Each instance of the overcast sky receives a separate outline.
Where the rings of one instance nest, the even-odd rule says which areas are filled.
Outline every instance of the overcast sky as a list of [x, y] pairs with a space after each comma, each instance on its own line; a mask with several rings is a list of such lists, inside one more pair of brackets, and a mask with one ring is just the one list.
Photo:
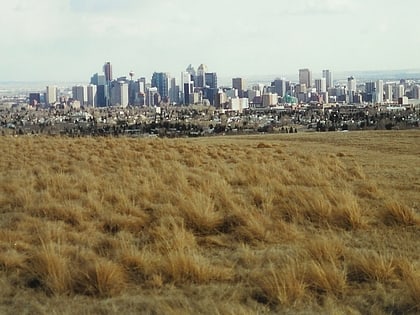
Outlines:
[[114, 77], [127, 75], [132, 69], [137, 77], [144, 76], [149, 79], [154, 71], [167, 72], [178, 78], [190, 63], [197, 67], [202, 63], [207, 64], [209, 72], [217, 72], [219, 77], [229, 77], [253, 75], [287, 75], [297, 73], [299, 68], [312, 68], [314, 78], [319, 76], [322, 69], [337, 71], [362, 70], [388, 70], [420, 68], [420, 0], [388, 1], [366, 0], [270, 0], [258, 1], [236, 0], [71, 0], [8, 0], [1, 3], [0, 33], [1, 37], [0, 56], [0, 81], [88, 81], [92, 73], [101, 72], [105, 60], [113, 64]]

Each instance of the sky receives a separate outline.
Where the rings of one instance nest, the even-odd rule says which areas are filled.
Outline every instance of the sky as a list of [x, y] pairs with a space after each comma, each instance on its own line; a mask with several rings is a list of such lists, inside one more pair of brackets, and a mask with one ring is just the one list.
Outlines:
[[229, 77], [265, 75], [285, 76], [297, 73], [299, 68], [311, 68], [314, 78], [321, 76], [322, 69], [337, 71], [394, 70], [420, 68], [420, 24], [418, 20], [420, 9], [420, 0], [393, 1], [363, 0], [268, 0], [260, 1], [238, 0], [56, 0], [14, 0], [2, 2], [0, 9], [0, 81], [72, 81], [89, 82], [91, 75], [102, 71], [103, 64], [108, 60], [113, 66], [114, 77], [127, 76], [130, 71], [135, 71], [135, 77], [145, 77], [150, 79], [153, 72], [168, 72], [177, 79], [190, 63], [197, 69], [200, 64], [206, 64], [209, 72], [217, 72], [219, 77]]

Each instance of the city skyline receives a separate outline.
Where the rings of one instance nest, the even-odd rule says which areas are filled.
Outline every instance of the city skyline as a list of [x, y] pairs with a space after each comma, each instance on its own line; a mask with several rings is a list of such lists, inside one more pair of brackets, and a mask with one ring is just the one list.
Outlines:
[[[46, 81], [50, 80], [83, 81], [91, 74], [101, 70], [98, 66], [109, 60], [117, 71], [114, 76], [125, 76], [132, 70], [139, 76], [149, 77], [153, 72], [168, 72], [178, 78], [188, 64], [198, 65], [204, 63], [221, 77], [242, 77], [267, 74], [289, 75], [302, 68], [309, 68], [315, 74], [330, 68], [333, 72], [410, 69], [419, 67], [416, 48], [420, 48], [420, 25], [415, 23], [420, 2], [411, 0], [400, 3], [383, 3], [379, 1], [305, 0], [268, 0], [261, 6], [216, 0], [209, 4], [188, 0], [174, 3], [164, 0], [145, 3], [132, 0], [110, 1], [88, 0], [68, 0], [64, 1], [46, 0], [2, 3], [2, 15], [0, 34], [2, 40], [0, 81]], [[322, 75], [314, 75], [315, 80]]]

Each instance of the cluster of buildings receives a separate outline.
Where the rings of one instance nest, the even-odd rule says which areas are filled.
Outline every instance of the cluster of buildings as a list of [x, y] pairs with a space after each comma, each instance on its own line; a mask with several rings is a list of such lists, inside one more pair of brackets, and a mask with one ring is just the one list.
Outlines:
[[44, 104], [48, 106], [62, 106], [69, 103], [73, 108], [118, 106], [123, 108], [129, 106], [159, 106], [163, 104], [180, 105], [201, 104], [241, 112], [245, 109], [275, 107], [284, 104], [394, 104], [407, 105], [410, 99], [420, 100], [420, 84], [414, 81], [402, 80], [395, 82], [386, 82], [380, 80], [358, 83], [353, 76], [348, 77], [347, 82], [335, 82], [331, 70], [323, 70], [319, 77], [313, 79], [311, 70], [306, 68], [299, 70], [298, 82], [293, 82], [284, 78], [277, 78], [269, 84], [256, 84], [248, 85], [244, 78], [233, 78], [231, 86], [226, 87], [218, 86], [217, 72], [209, 72], [207, 66], [202, 64], [196, 69], [190, 64], [182, 74], [179, 82], [167, 72], [154, 72], [149, 82], [143, 77], [135, 79], [132, 70], [127, 77], [114, 78], [111, 62], [106, 62], [103, 67], [103, 72], [94, 74], [90, 80], [90, 84], [73, 86], [70, 93], [59, 95], [57, 87], [53, 86], [47, 86], [45, 94], [37, 93], [30, 93], [29, 98], [30, 105]]

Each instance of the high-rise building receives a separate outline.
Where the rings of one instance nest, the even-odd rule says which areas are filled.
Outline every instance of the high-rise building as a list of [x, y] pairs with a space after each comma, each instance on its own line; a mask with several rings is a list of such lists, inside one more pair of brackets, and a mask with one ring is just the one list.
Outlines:
[[190, 96], [191, 93], [193, 93], [193, 87], [194, 83], [192, 80], [192, 74], [188, 72], [182, 72], [181, 75], [181, 100], [182, 104], [186, 105], [189, 104]]
[[45, 101], [47, 105], [52, 105], [56, 103], [57, 101], [57, 87], [55, 86], [47, 86], [46, 89], [46, 97]]
[[393, 100], [393, 85], [391, 84], [385, 84], [384, 87], [385, 101], [388, 102], [392, 102]]
[[299, 84], [305, 84], [307, 88], [313, 87], [312, 86], [312, 74], [310, 70], [306, 68], [304, 69], [300, 69], [299, 72]]
[[315, 87], [318, 94], [325, 93], [327, 92], [327, 88], [326, 79], [324, 76], [323, 78], [317, 79], [315, 79]]
[[104, 65], [103, 69], [105, 76], [106, 83], [107, 82], [109, 82], [113, 80], [112, 67], [111, 63], [110, 62], [106, 62]]
[[212, 73], [205, 73], [205, 85], [210, 88], [215, 89], [217, 89], [218, 85], [217, 78], [217, 74], [214, 72], [210, 72]]
[[110, 83], [111, 101], [111, 106], [116, 106], [127, 107], [129, 103], [128, 83], [127, 83], [123, 81], [115, 81], [115, 80]]
[[73, 86], [72, 89], [73, 100], [79, 101], [81, 106], [84, 106], [87, 102], [87, 87], [83, 85], [76, 85], [78, 86]]
[[405, 96], [405, 86], [402, 84], [400, 84], [396, 86], [396, 100], [397, 100]]
[[370, 82], [365, 82], [365, 91], [367, 94], [371, 94], [375, 93], [376, 89], [376, 83], [372, 81], [368, 81]]
[[96, 107], [97, 105], [97, 86], [92, 84], [89, 84], [87, 87], [87, 101], [86, 105], [89, 106]]
[[156, 87], [148, 87], [146, 91], [146, 105], [151, 106], [156, 106], [159, 104], [160, 100], [160, 96]]
[[322, 73], [322, 77], [326, 79], [326, 88], [329, 89], [330, 87], [334, 87], [333, 79], [333, 75], [331, 71], [329, 70], [323, 70]]
[[244, 97], [244, 92], [246, 88], [246, 84], [244, 79], [239, 77], [237, 78], [233, 78], [232, 81], [232, 88], [236, 89], [238, 90], [238, 94], [240, 98]]
[[97, 86], [97, 99], [95, 107], [96, 106], [101, 107], [108, 106], [109, 104], [109, 90], [108, 85], [106, 81], [105, 75], [101, 75], [97, 73], [91, 77], [91, 79], [90, 83], [96, 86]]
[[420, 85], [417, 84], [413, 86], [412, 91], [412, 98], [414, 99], [418, 99], [416, 100], [420, 99]]
[[170, 78], [168, 73], [160, 72], [154, 72], [152, 76], [151, 85], [152, 87], [156, 87], [160, 96], [162, 100], [170, 98], [169, 97], [169, 82]]
[[378, 80], [376, 83], [376, 95], [375, 93], [376, 99], [376, 103], [382, 104], [384, 101], [384, 85], [383, 80]]
[[350, 77], [348, 77], [347, 84], [347, 88], [348, 102], [350, 103], [354, 103], [354, 99], [356, 92], [356, 79], [352, 76]]
[[218, 92], [218, 88], [217, 75], [215, 72], [207, 73], [209, 72], [205, 73], [205, 87], [203, 90], [203, 97], [209, 101], [210, 105], [214, 105], [216, 100], [216, 96]]
[[195, 81], [195, 86], [198, 87], [202, 88], [206, 86], [205, 77], [205, 75], [208, 70], [207, 66], [203, 64], [202, 64], [198, 67]]
[[190, 81], [194, 81], [195, 83], [196, 77], [196, 71], [194, 67], [193, 67], [190, 63], [188, 67], [187, 67], [185, 72], [189, 73], [190, 75]]
[[171, 78], [170, 80], [169, 97], [169, 98], [172, 104], [173, 103], [178, 104], [179, 102], [179, 87], [180, 86], [176, 85], [176, 80], [175, 78]]
[[271, 84], [272, 88], [273, 86], [274, 93], [277, 93], [278, 96], [283, 97], [286, 95], [286, 80], [283, 78], [276, 78]]

